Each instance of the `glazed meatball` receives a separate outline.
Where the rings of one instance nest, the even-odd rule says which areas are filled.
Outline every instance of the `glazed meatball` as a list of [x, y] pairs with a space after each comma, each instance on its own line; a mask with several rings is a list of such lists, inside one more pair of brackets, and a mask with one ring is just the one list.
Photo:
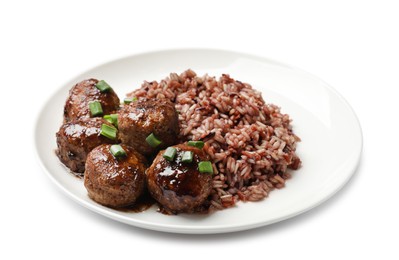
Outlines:
[[[210, 194], [212, 187], [212, 175], [208, 173], [201, 173], [198, 169], [198, 165], [200, 161], [209, 161], [208, 157], [202, 150], [195, 147], [180, 144], [172, 147], [176, 148], [176, 155], [172, 161], [166, 160], [163, 156], [165, 151], [160, 151], [150, 167], [147, 170], [147, 186], [150, 193], [163, 207], [173, 213], [186, 212], [191, 213], [204, 202]], [[182, 162], [182, 156], [185, 151], [193, 151], [193, 159], [191, 163]]]
[[[165, 148], [176, 143], [179, 131], [178, 122], [178, 115], [172, 102], [166, 99], [141, 99], [124, 106], [119, 112], [118, 118], [119, 132], [119, 136], [122, 142], [131, 146], [144, 155], [149, 155], [154, 154], [161, 149]], [[152, 134], [163, 143], [154, 148], [146, 142], [146, 138]]]
[[58, 148], [56, 152], [57, 155], [63, 164], [67, 166], [72, 171], [78, 173], [83, 173], [85, 168], [85, 163], [88, 153], [97, 146], [104, 143], [115, 143], [116, 141], [103, 136], [100, 133], [102, 124], [112, 125], [102, 118], [82, 118], [65, 123], [64, 123], [56, 134], [56, 139]]
[[110, 151], [111, 145], [104, 144], [93, 149], [88, 155], [86, 163], [86, 168], [84, 176], [84, 184], [88, 192], [89, 197], [100, 204], [110, 207], [117, 208], [132, 205], [144, 190], [145, 184], [145, 170], [146, 161], [144, 157], [129, 146], [121, 145], [127, 155], [116, 158]]
[[78, 118], [91, 116], [89, 107], [89, 103], [93, 101], [100, 101], [104, 114], [110, 114], [115, 112], [119, 108], [120, 102], [118, 97], [115, 92], [111, 89], [107, 91], [102, 92], [95, 86], [99, 81], [96, 79], [88, 79], [80, 82], [70, 89], [69, 94], [64, 107], [64, 123]]

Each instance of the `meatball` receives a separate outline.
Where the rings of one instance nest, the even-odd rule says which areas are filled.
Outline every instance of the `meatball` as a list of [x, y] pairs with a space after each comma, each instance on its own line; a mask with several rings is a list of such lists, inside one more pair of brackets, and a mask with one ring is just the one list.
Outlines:
[[110, 114], [115, 112], [119, 108], [120, 102], [118, 97], [115, 92], [111, 89], [102, 93], [96, 86], [99, 81], [96, 79], [88, 79], [80, 82], [70, 89], [69, 94], [64, 107], [64, 121], [67, 122], [78, 118], [91, 116], [89, 107], [89, 103], [93, 101], [100, 101], [102, 108], [104, 114]]
[[59, 130], [56, 134], [56, 139], [58, 148], [56, 152], [61, 162], [65, 165], [72, 171], [78, 173], [83, 173], [85, 168], [85, 163], [88, 153], [97, 146], [104, 143], [114, 143], [117, 141], [106, 138], [100, 134], [102, 124], [111, 125], [109, 122], [101, 118], [82, 118], [80, 119], [65, 123], [61, 126]]
[[89, 197], [95, 201], [103, 205], [114, 208], [132, 205], [144, 190], [146, 180], [145, 171], [146, 159], [132, 148], [125, 145], [121, 145], [127, 155], [116, 158], [110, 151], [111, 145], [105, 144], [94, 148], [88, 155], [86, 163], [86, 168], [84, 176], [84, 184], [88, 192]]
[[[151, 155], [162, 149], [172, 145], [176, 143], [179, 131], [178, 122], [178, 115], [172, 102], [166, 99], [141, 99], [124, 106], [119, 112], [118, 118], [119, 136], [122, 142], [131, 146], [144, 155]], [[152, 147], [146, 142], [146, 138], [152, 134], [163, 143], [156, 147]]]
[[[200, 161], [209, 161], [208, 157], [202, 150], [195, 147], [180, 144], [172, 147], [176, 148], [176, 155], [172, 161], [168, 161], [163, 157], [164, 151], [160, 151], [150, 167], [147, 170], [147, 186], [150, 193], [163, 207], [173, 213], [186, 212], [192, 212], [205, 201], [210, 194], [212, 189], [212, 175], [207, 173], [201, 173], [198, 169], [198, 165]], [[189, 163], [182, 162], [182, 156], [185, 151], [193, 151], [193, 161]]]

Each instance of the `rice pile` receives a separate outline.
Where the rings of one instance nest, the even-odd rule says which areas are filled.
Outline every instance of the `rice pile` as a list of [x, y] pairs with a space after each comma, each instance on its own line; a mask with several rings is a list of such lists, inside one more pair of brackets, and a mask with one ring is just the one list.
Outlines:
[[167, 98], [174, 102], [179, 115], [180, 138], [182, 142], [189, 140], [201, 140], [205, 142], [204, 150], [208, 153], [215, 165], [214, 169], [213, 190], [206, 206], [211, 211], [215, 209], [221, 209], [233, 206], [238, 201], [257, 201], [267, 197], [271, 189], [284, 187], [286, 179], [291, 178], [286, 169], [297, 169], [302, 163], [295, 153], [296, 143], [301, 140], [292, 132], [289, 115], [280, 113], [280, 108], [272, 104], [266, 104], [263, 100], [260, 92], [253, 89], [249, 84], [234, 80], [224, 73], [219, 79], [206, 75], [199, 77], [193, 70], [187, 70], [180, 75], [173, 73], [165, 79], [158, 82], [144, 82], [140, 88], [128, 94], [128, 96], [155, 98]]

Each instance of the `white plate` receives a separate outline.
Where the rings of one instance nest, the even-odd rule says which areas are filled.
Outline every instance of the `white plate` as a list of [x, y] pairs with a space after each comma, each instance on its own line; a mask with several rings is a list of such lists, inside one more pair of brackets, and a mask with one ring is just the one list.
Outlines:
[[[101, 65], [79, 75], [65, 84], [48, 100], [38, 117], [35, 134], [38, 157], [46, 173], [67, 195], [82, 205], [109, 218], [135, 226], [148, 229], [179, 233], [220, 233], [244, 230], [266, 225], [292, 217], [308, 210], [320, 204], [329, 198], [343, 186], [353, 174], [359, 162], [362, 146], [362, 137], [360, 125], [353, 111], [346, 101], [331, 87], [321, 80], [298, 69], [272, 60], [240, 53], [219, 50], [183, 49], [146, 53], [117, 60]], [[294, 132], [303, 139], [298, 145], [297, 152], [303, 162], [303, 166], [288, 180], [285, 188], [271, 192], [268, 198], [260, 202], [252, 203], [240, 203], [235, 207], [207, 215], [192, 215], [182, 214], [175, 216], [168, 216], [156, 212], [155, 206], [146, 211], [139, 213], [123, 212], [104, 207], [90, 200], [81, 180], [69, 173], [54, 154], [56, 146], [55, 134], [61, 124], [64, 104], [69, 90], [75, 83], [90, 77], [106, 80], [115, 90], [122, 100], [125, 94], [140, 86], [144, 80], [159, 80], [164, 78], [171, 72], [181, 72], [190, 67], [200, 75], [207, 73], [216, 76], [226, 73], [238, 80], [249, 83], [255, 88], [262, 91], [264, 100], [282, 107], [282, 112], [292, 116]]]

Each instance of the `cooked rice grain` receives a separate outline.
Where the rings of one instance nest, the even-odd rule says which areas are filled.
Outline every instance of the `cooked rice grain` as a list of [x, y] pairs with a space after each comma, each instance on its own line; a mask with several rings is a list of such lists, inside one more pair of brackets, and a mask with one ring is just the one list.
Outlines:
[[275, 188], [283, 188], [286, 180], [291, 176], [287, 171], [288, 168], [296, 170], [302, 162], [295, 153], [296, 143], [301, 140], [292, 132], [289, 115], [280, 113], [280, 108], [272, 104], [266, 104], [263, 100], [260, 92], [253, 89], [249, 84], [234, 80], [224, 73], [219, 79], [206, 75], [199, 78], [193, 70], [187, 70], [181, 74], [171, 73], [169, 77], [159, 82], [144, 82], [140, 88], [128, 94], [130, 96], [152, 98], [167, 98], [174, 102], [179, 115], [180, 141], [195, 140], [201, 140], [205, 142], [204, 149], [209, 155], [214, 163], [214, 172], [213, 190], [206, 204], [210, 211], [234, 206], [237, 201], [256, 201], [264, 199]]

